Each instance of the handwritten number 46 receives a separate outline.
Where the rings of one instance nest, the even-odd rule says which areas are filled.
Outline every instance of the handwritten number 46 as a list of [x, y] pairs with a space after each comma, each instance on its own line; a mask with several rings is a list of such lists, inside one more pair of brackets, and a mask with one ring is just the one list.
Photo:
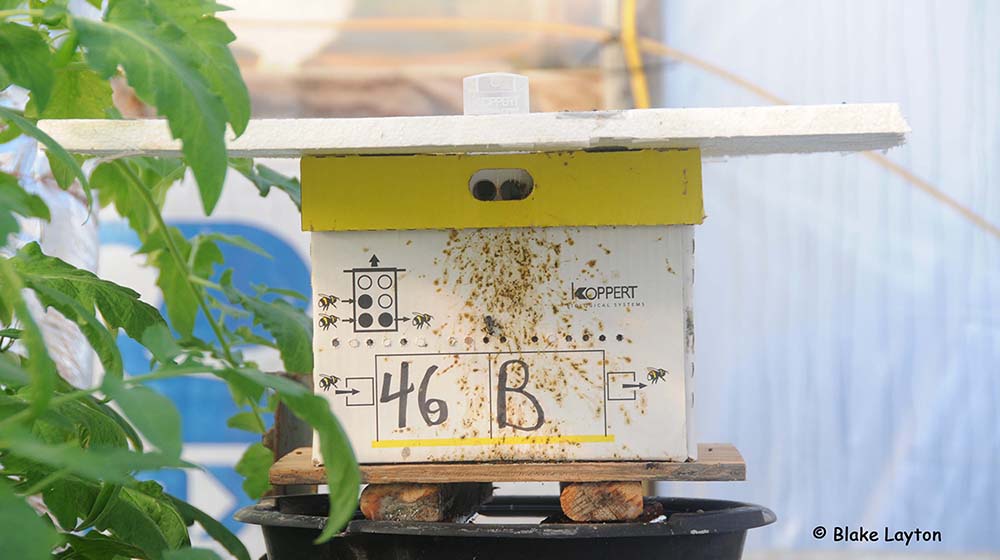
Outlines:
[[[407, 421], [407, 414], [408, 395], [414, 391], [414, 386], [409, 381], [409, 362], [402, 362], [401, 366], [399, 391], [390, 392], [392, 377], [390, 373], [383, 373], [383, 383], [380, 398], [380, 403], [389, 403], [395, 400], [399, 399], [398, 418], [398, 425], [400, 429], [406, 427]], [[422, 378], [417, 395], [417, 404], [421, 415], [428, 426], [433, 426], [443, 423], [448, 418], [448, 408], [447, 403], [440, 399], [427, 399], [427, 393], [428, 385], [433, 375], [437, 370], [438, 366], [430, 366]]]

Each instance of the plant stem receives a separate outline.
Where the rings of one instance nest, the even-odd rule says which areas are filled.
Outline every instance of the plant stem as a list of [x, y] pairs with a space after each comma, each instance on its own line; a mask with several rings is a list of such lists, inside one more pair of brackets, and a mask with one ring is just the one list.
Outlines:
[[[168, 251], [178, 267], [182, 270], [190, 272], [190, 268], [180, 252], [172, 237], [159, 209], [148, 190], [143, 184], [141, 180], [135, 173], [124, 161], [119, 160], [114, 163], [123, 170], [133, 184], [135, 189], [149, 209], [163, 235]], [[202, 294], [191, 280], [190, 274], [185, 274], [185, 284], [194, 296], [203, 314], [206, 318], [223, 351], [225, 358], [231, 365], [236, 366], [236, 362], [234, 358], [230, 347], [224, 335], [220, 326], [211, 313], [206, 301]]]
[[214, 289], [220, 291], [224, 291], [223, 287], [217, 283], [211, 281], [192, 274], [188, 276], [189, 280], [194, 283], [205, 287]]
[[[233, 367], [239, 367], [234, 357], [220, 325], [213, 316], [204, 296], [192, 280], [191, 267], [184, 259], [172, 238], [158, 206], [153, 199], [149, 190], [145, 188], [141, 180], [124, 161], [119, 160], [114, 162], [125, 172], [147, 206], [163, 234], [168, 251], [178, 267], [188, 273], [184, 275], [185, 283], [197, 300], [199, 307], [209, 323], [222, 349], [226, 361]], [[259, 425], [263, 430], [264, 424], [258, 404], [251, 400], [250, 405]]]

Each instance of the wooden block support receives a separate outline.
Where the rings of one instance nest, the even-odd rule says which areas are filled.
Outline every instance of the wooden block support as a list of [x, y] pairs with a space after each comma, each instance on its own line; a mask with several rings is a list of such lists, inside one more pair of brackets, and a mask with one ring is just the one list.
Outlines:
[[637, 519], [643, 514], [644, 508], [642, 483], [638, 481], [628, 481], [626, 482], [580, 482], [563, 484], [560, 494], [560, 504], [563, 512], [569, 519], [579, 522], [617, 521], [629, 521]]
[[483, 500], [492, 495], [492, 485], [479, 483], [433, 484], [392, 483], [388, 484], [370, 484], [362, 492], [360, 499], [360, 508], [365, 517], [370, 520], [439, 522], [446, 521], [457, 521], [472, 514]]
[[[746, 465], [738, 450], [730, 444], [710, 444], [699, 444], [697, 461], [681, 462], [647, 461], [586, 461], [494, 463], [435, 463], [369, 464], [360, 466], [363, 482], [369, 483], [411, 482], [416, 483], [488, 482], [595, 482], [611, 480], [626, 481], [660, 480], [667, 481], [741, 481], [746, 479]], [[275, 485], [306, 484], [326, 484], [325, 469], [312, 463], [310, 447], [303, 447], [284, 456], [273, 465], [270, 471], [270, 482]]]

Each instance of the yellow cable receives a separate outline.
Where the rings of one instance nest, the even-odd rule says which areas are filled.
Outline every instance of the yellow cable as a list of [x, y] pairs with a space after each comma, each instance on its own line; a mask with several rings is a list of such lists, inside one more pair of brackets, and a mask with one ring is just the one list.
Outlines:
[[641, 109], [650, 107], [649, 91], [643, 66], [642, 55], [639, 47], [636, 20], [637, 4], [636, 0], [623, 0], [621, 6], [621, 40], [627, 67], [629, 73], [630, 83], [634, 106]]
[[[282, 20], [282, 24], [304, 27], [316, 27], [363, 31], [458, 31], [479, 30], [509, 34], [515, 32], [538, 33], [599, 42], [604, 42], [614, 39], [614, 35], [606, 29], [600, 27], [558, 22], [480, 18], [459, 19], [455, 18], [367, 18], [335, 21], [316, 21], [310, 20], [294, 21]], [[693, 55], [649, 38], [636, 37], [640, 52], [659, 56], [690, 64], [720, 78], [773, 104], [790, 104], [787, 100], [736, 74]], [[939, 202], [954, 210], [971, 223], [1000, 240], [1000, 228], [930, 183], [878, 153], [864, 151], [863, 156], [909, 183]], [[226, 20], [239, 25], [275, 26], [273, 21], [241, 19], [237, 17], [231, 17]]]

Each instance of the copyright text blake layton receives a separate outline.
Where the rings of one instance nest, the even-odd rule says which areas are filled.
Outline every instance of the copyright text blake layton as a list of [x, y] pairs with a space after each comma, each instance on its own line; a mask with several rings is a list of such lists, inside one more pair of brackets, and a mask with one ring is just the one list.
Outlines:
[[[837, 526], [832, 529], [832, 542], [850, 542], [854, 543], [865, 542], [877, 542], [896, 543], [908, 546], [915, 543], [934, 542], [942, 542], [942, 533], [938, 531], [930, 531], [917, 528], [910, 530], [893, 530], [888, 527], [883, 527], [881, 532], [876, 530], [867, 529], [862, 526], [851, 528], [847, 526]], [[813, 531], [813, 537], [819, 540], [827, 536], [827, 529], [822, 526], [816, 526]]]

